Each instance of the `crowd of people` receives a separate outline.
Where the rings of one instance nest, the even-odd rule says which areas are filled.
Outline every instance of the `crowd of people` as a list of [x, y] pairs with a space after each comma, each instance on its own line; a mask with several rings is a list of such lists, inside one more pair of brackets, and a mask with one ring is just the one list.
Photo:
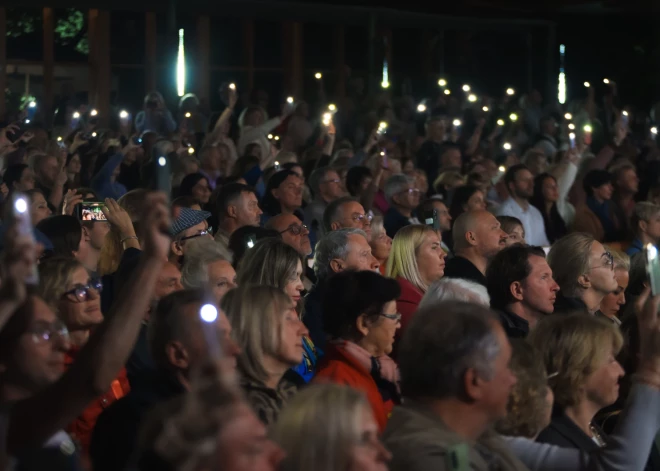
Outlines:
[[[9, 119], [0, 133], [2, 224], [0, 231], [0, 467], [19, 470], [335, 471], [592, 470], [611, 471], [660, 470], [660, 318], [660, 296], [652, 295], [646, 260], [660, 241], [660, 156], [652, 117], [622, 105], [614, 81], [565, 107], [544, 102], [537, 90], [518, 97], [512, 88], [498, 98], [449, 92], [447, 81], [419, 105], [410, 96], [368, 95], [355, 79], [347, 96], [337, 103], [286, 98], [274, 106], [263, 92], [239, 97], [240, 84], [226, 84], [219, 90], [225, 106], [218, 114], [207, 113], [193, 94], [184, 96], [173, 114], [157, 91], [149, 93], [134, 121], [123, 109], [109, 127], [99, 126], [98, 111], [88, 107], [58, 109], [61, 125], [47, 130], [37, 120]], [[282, 114], [269, 119], [269, 103]], [[171, 169], [165, 179], [159, 165]]]

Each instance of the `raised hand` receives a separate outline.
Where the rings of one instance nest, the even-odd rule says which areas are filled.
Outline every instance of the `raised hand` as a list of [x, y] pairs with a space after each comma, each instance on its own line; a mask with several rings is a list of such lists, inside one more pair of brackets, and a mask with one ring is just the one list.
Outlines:
[[102, 211], [109, 223], [117, 228], [122, 238], [131, 237], [136, 235], [132, 220], [126, 210], [119, 205], [114, 199], [106, 198], [105, 201], [105, 205], [102, 209]]
[[63, 202], [62, 214], [67, 215], [73, 215], [74, 210], [75, 206], [83, 202], [83, 195], [77, 193], [76, 190], [68, 190], [64, 197]]
[[142, 232], [140, 239], [143, 252], [147, 257], [164, 261], [166, 260], [169, 254], [171, 242], [171, 238], [168, 231], [171, 223], [170, 213], [167, 204], [167, 196], [161, 192], [155, 192], [148, 195], [145, 207], [147, 209], [141, 220]]

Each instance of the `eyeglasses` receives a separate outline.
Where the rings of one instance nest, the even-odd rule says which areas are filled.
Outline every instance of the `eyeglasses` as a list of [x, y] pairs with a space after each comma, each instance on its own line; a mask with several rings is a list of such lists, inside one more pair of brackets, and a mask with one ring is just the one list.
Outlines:
[[373, 218], [373, 215], [369, 214], [356, 214], [358, 213], [351, 215], [351, 219], [355, 221], [356, 222], [371, 222]]
[[63, 297], [74, 295], [77, 302], [83, 302], [89, 299], [89, 293], [92, 288], [98, 293], [102, 292], [103, 285], [101, 279], [93, 279], [86, 285], [80, 285], [69, 291], [63, 293]]
[[199, 233], [193, 235], [180, 238], [179, 241], [180, 242], [191, 239], [205, 236], [210, 235], [212, 235], [212, 229], [210, 226], [208, 229], [200, 231]]
[[605, 252], [601, 257], [601, 258], [605, 257], [606, 259], [604, 264], [599, 266], [591, 267], [591, 269], [601, 268], [604, 267], [608, 267], [612, 270], [614, 270], [614, 260], [613, 255], [609, 252]]
[[32, 327], [28, 332], [32, 336], [32, 341], [36, 344], [42, 344], [54, 340], [55, 336], [59, 336], [59, 338], [68, 342], [69, 338], [69, 331], [65, 324], [61, 320], [57, 320], [51, 324], [43, 324]]
[[297, 236], [303, 233], [309, 233], [309, 231], [308, 227], [304, 224], [293, 224], [288, 227], [288, 228], [284, 230], [279, 232], [279, 234], [283, 234], [290, 231], [293, 235]]
[[332, 179], [330, 180], [326, 180], [322, 182], [323, 184], [334, 183], [338, 184], [342, 182], [341, 181], [340, 179]]
[[416, 188], [409, 188], [405, 190], [403, 190], [399, 193], [417, 194], [421, 193], [421, 190], [420, 190]]
[[389, 314], [381, 313], [380, 316], [388, 319], [393, 320], [397, 322], [400, 322], [402, 318], [402, 314], [401, 313]]

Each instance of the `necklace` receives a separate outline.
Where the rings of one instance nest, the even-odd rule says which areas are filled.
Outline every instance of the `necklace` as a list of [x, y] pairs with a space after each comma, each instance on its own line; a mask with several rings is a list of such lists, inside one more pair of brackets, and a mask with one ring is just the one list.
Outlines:
[[592, 438], [596, 443], [601, 448], [606, 446], [606, 442], [598, 430], [594, 425], [590, 423], [589, 426], [592, 436]]

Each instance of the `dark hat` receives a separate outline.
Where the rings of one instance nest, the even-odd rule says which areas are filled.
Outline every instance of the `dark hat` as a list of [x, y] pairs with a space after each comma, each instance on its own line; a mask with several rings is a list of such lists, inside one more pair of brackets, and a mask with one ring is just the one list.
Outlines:
[[184, 231], [201, 223], [211, 216], [211, 213], [206, 211], [200, 211], [187, 208], [180, 208], [180, 212], [178, 218], [175, 220], [170, 228], [170, 233], [172, 236], [176, 236]]

